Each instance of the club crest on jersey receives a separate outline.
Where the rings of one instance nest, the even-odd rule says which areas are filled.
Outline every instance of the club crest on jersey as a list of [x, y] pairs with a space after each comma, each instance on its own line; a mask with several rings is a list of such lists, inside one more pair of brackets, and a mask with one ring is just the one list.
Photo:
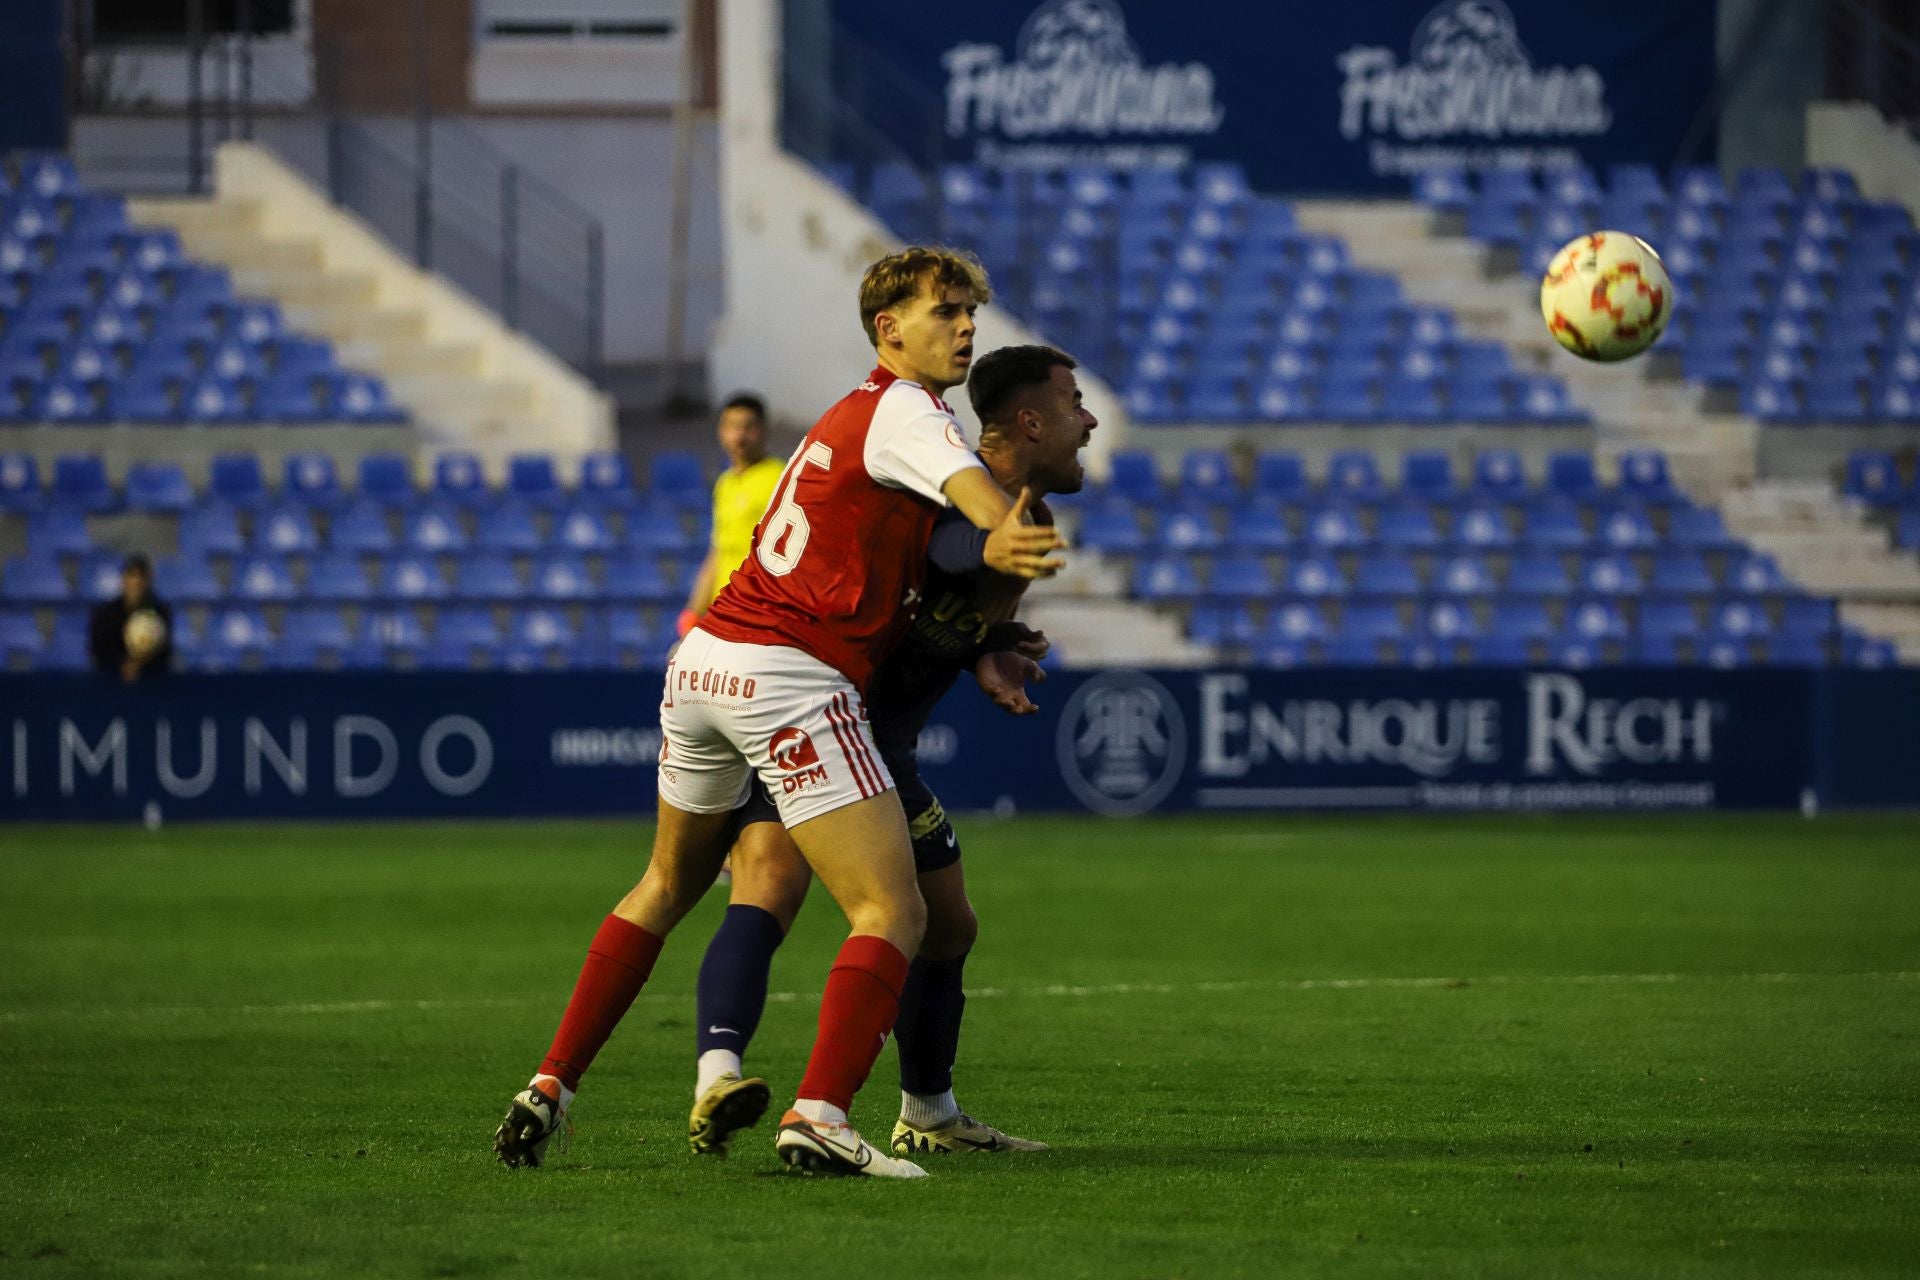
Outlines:
[[818, 753], [808, 734], [800, 728], [789, 726], [776, 731], [769, 742], [769, 760], [786, 775], [780, 780], [783, 792], [790, 795], [827, 782], [828, 774], [826, 767], [820, 763]]

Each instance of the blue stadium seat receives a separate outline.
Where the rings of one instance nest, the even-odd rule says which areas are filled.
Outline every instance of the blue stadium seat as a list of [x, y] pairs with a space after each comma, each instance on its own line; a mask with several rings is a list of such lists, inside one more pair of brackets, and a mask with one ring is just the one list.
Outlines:
[[1470, 206], [1473, 195], [1465, 169], [1428, 169], [1417, 174], [1414, 180], [1414, 197], [1416, 201], [1438, 212], [1453, 214], [1464, 214]]
[[638, 496], [634, 488], [631, 471], [625, 457], [617, 452], [605, 451], [588, 454], [582, 461], [576, 497], [581, 501], [604, 507], [631, 507], [637, 504]]
[[206, 639], [208, 644], [241, 653], [264, 651], [274, 643], [274, 634], [260, 610], [250, 607], [236, 606], [221, 610], [210, 622]]
[[1111, 457], [1107, 492], [1137, 503], [1150, 505], [1158, 501], [1161, 488], [1153, 455], [1146, 450], [1116, 450]]
[[1204, 498], [1212, 501], [1227, 502], [1239, 495], [1239, 485], [1226, 454], [1218, 450], [1192, 450], [1185, 454], [1182, 461], [1180, 487], [1183, 495]]
[[51, 556], [28, 556], [13, 559], [0, 566], [0, 599], [20, 603], [60, 603], [72, 599], [73, 591], [59, 562]]
[[1791, 585], [1770, 555], [1750, 553], [1736, 557], [1726, 568], [1723, 583], [1727, 590], [1754, 594], [1777, 592], [1791, 589]]
[[126, 502], [131, 510], [145, 514], [181, 514], [194, 504], [193, 488], [181, 468], [175, 464], [160, 462], [138, 462], [129, 466], [125, 484]]
[[610, 557], [605, 565], [602, 594], [615, 601], [636, 601], [652, 603], [671, 603], [675, 596], [674, 584], [661, 569], [659, 561], [650, 554], [634, 553]]
[[1510, 567], [1504, 589], [1508, 594], [1539, 595], [1566, 595], [1572, 590], [1572, 584], [1558, 555], [1533, 552], [1517, 556]]
[[1313, 600], [1293, 600], [1280, 603], [1270, 610], [1262, 640], [1268, 643], [1280, 641], [1302, 644], [1326, 639], [1332, 632], [1322, 606]]
[[1487, 562], [1477, 556], [1465, 555], [1450, 558], [1436, 565], [1432, 579], [1432, 590], [1447, 595], [1466, 596], [1489, 594], [1496, 589], [1496, 583]]
[[1712, 576], [1703, 557], [1696, 552], [1675, 550], [1661, 552], [1654, 558], [1648, 584], [1650, 592], [1665, 594], [1705, 594], [1716, 590], [1718, 585]]
[[1199, 579], [1191, 561], [1184, 557], [1164, 556], [1138, 561], [1132, 574], [1131, 594], [1137, 598], [1150, 601], [1179, 601], [1192, 599], [1202, 594]]
[[1187, 636], [1195, 642], [1216, 645], [1252, 646], [1259, 639], [1259, 630], [1250, 608], [1245, 605], [1204, 605], [1196, 605], [1188, 621]]
[[1782, 602], [1778, 630], [1785, 635], [1814, 637], [1823, 639], [1839, 634], [1840, 625], [1836, 603], [1830, 599], [1791, 598]]
[[1367, 534], [1357, 514], [1353, 509], [1340, 505], [1331, 505], [1314, 510], [1307, 515], [1303, 529], [1306, 541], [1317, 549], [1332, 550], [1354, 547], [1367, 541]]
[[466, 666], [466, 658], [476, 651], [490, 653], [501, 645], [501, 633], [491, 611], [483, 608], [455, 607], [441, 611], [435, 623], [427, 653], [427, 660], [435, 665]]
[[1433, 501], [1446, 501], [1456, 496], [1450, 457], [1445, 453], [1434, 451], [1413, 451], [1403, 456], [1401, 488], [1403, 494]]
[[425, 648], [427, 641], [425, 630], [412, 610], [403, 608], [368, 611], [361, 616], [359, 642], [370, 649], [390, 653], [417, 654]]
[[446, 599], [449, 593], [447, 584], [438, 567], [430, 558], [406, 555], [393, 558], [384, 563], [377, 595], [384, 599], [408, 601], [436, 601]]
[[1527, 512], [1524, 528], [1524, 541], [1531, 546], [1547, 548], [1576, 549], [1584, 548], [1591, 539], [1577, 509], [1553, 505], [1536, 507]]
[[1594, 533], [1595, 541], [1613, 550], [1622, 551], [1650, 549], [1658, 543], [1658, 537], [1648, 517], [1638, 510], [1621, 509], [1606, 513], [1599, 518]]
[[1873, 506], [1888, 507], [1897, 505], [1906, 499], [1908, 490], [1901, 480], [1897, 464], [1891, 452], [1873, 450], [1856, 450], [1848, 456], [1844, 485], [1844, 492]]
[[591, 509], [576, 508], [557, 518], [552, 532], [555, 544], [573, 552], [603, 552], [611, 549], [616, 543], [607, 520], [598, 512]]
[[431, 554], [456, 553], [466, 551], [472, 545], [457, 509], [443, 502], [417, 510], [404, 521], [403, 543], [410, 551]]
[[0, 609], [0, 669], [19, 669], [32, 667], [45, 651], [46, 643], [33, 612], [25, 609]]
[[1298, 501], [1310, 493], [1310, 485], [1299, 455], [1291, 452], [1268, 452], [1257, 455], [1255, 466], [1254, 489], [1256, 493], [1285, 500]]
[[91, 601], [103, 600], [120, 594], [122, 557], [115, 552], [97, 552], [82, 559], [76, 570], [74, 580], [74, 596]]
[[1586, 599], [1570, 605], [1566, 615], [1564, 629], [1568, 636], [1591, 642], [1626, 639], [1630, 632], [1624, 616], [1617, 603], [1604, 599]]
[[627, 543], [635, 548], [664, 553], [689, 554], [702, 548], [702, 540], [688, 530], [681, 516], [672, 510], [664, 507], [649, 507], [628, 516], [626, 535]]
[[1305, 643], [1282, 638], [1262, 637], [1250, 660], [1257, 667], [1271, 669], [1290, 669], [1306, 665], [1310, 658], [1310, 649]]
[[307, 553], [315, 550], [320, 543], [311, 517], [304, 507], [284, 505], [278, 507], [263, 509], [254, 515], [252, 543], [255, 550], [281, 556]]
[[[410, 463], [403, 456], [391, 454], [368, 454], [360, 460], [358, 471], [358, 492], [361, 497], [376, 500], [387, 507], [412, 501], [414, 493]], [[437, 465], [443, 468], [449, 461], [444, 456]]]
[[577, 555], [564, 553], [549, 556], [535, 565], [532, 572], [531, 593], [538, 598], [549, 600], [578, 600], [595, 597], [598, 592], [584, 559]]
[[70, 509], [53, 509], [29, 514], [26, 525], [26, 540], [29, 553], [38, 557], [83, 554], [93, 549], [93, 542], [87, 528], [87, 517], [83, 511]]
[[296, 590], [292, 576], [285, 561], [276, 557], [254, 556], [237, 562], [234, 568], [230, 593], [237, 598], [262, 601], [283, 601], [295, 598]]
[[1547, 490], [1577, 500], [1591, 499], [1599, 487], [1591, 455], [1586, 453], [1571, 453], [1561, 452], [1550, 455], [1548, 459]]
[[1378, 637], [1337, 634], [1322, 645], [1321, 661], [1327, 666], [1365, 666], [1386, 665], [1382, 654], [1391, 650], [1393, 643]]
[[282, 481], [282, 495], [285, 500], [301, 502], [309, 506], [324, 509], [333, 509], [343, 504], [347, 497], [340, 485], [334, 460], [330, 455], [310, 452], [290, 454], [283, 460]]
[[504, 502], [497, 506], [479, 513], [476, 522], [474, 545], [483, 549], [508, 552], [533, 552], [545, 545], [534, 511], [531, 507], [515, 502]]
[[1599, 664], [1603, 659], [1602, 639], [1576, 636], [1565, 636], [1550, 643], [1550, 661], [1556, 666], [1574, 670], [1584, 670]]
[[1233, 553], [1214, 561], [1205, 594], [1216, 600], [1263, 600], [1272, 594], [1273, 578], [1264, 560], [1257, 555], [1246, 553]]
[[1701, 551], [1725, 550], [1735, 545], [1735, 541], [1725, 527], [1723, 519], [1716, 509], [1689, 506], [1676, 509], [1671, 515], [1667, 532], [1667, 541], [1677, 547]]
[[1431, 508], [1423, 504], [1398, 504], [1382, 509], [1374, 536], [1381, 543], [1398, 548], [1434, 548], [1441, 545], [1442, 539]]
[[1162, 551], [1173, 553], [1209, 553], [1219, 551], [1226, 543], [1213, 521], [1203, 511], [1189, 510], [1176, 510], [1165, 513], [1161, 518], [1157, 532], [1157, 544]]
[[650, 464], [650, 494], [682, 509], [703, 509], [709, 504], [711, 486], [700, 460], [693, 453], [666, 451], [655, 455]]
[[252, 508], [265, 504], [269, 496], [258, 458], [252, 454], [229, 453], [216, 456], [211, 462], [209, 492], [211, 498], [229, 505], [244, 508]]
[[522, 611], [515, 614], [511, 622], [508, 643], [510, 649], [533, 650], [546, 650], [572, 648], [580, 644], [580, 634], [562, 610], [542, 607]]
[[44, 504], [45, 496], [41, 488], [38, 463], [33, 455], [17, 452], [0, 453], [0, 512], [16, 512], [36, 509]]
[[1455, 512], [1450, 539], [1454, 544], [1484, 550], [1504, 549], [1515, 545], [1516, 539], [1506, 516], [1498, 506], [1483, 502], [1474, 502], [1461, 507]]
[[121, 503], [108, 479], [103, 459], [96, 455], [68, 455], [56, 458], [49, 497], [54, 505], [97, 514], [116, 510]]
[[237, 513], [233, 508], [223, 505], [208, 505], [189, 510], [181, 516], [178, 529], [179, 550], [184, 554], [201, 557], [211, 554], [237, 555], [245, 548]]
[[1404, 640], [1409, 633], [1399, 605], [1392, 602], [1370, 601], [1354, 601], [1345, 607], [1333, 640], [1335, 644], [1360, 640]]
[[1693, 604], [1687, 601], [1665, 600], [1648, 600], [1640, 606], [1637, 630], [1642, 637], [1655, 637], [1667, 639], [1694, 638], [1700, 634], [1699, 617]]
[[1411, 559], [1389, 552], [1380, 552], [1363, 558], [1356, 566], [1353, 579], [1353, 589], [1356, 593], [1368, 595], [1416, 595], [1422, 588], [1419, 572]]
[[482, 553], [466, 557], [457, 562], [454, 576], [453, 593], [457, 598], [469, 600], [510, 600], [522, 598], [528, 592], [511, 560], [507, 555]]
[[1711, 627], [1718, 635], [1745, 638], [1762, 637], [1772, 634], [1773, 623], [1762, 601], [1742, 597], [1730, 597], [1718, 603], [1712, 611]]
[[336, 550], [377, 554], [389, 552], [395, 545], [386, 509], [376, 500], [364, 498], [353, 501], [329, 520], [328, 545]]
[[1474, 490], [1481, 495], [1497, 497], [1515, 497], [1525, 493], [1528, 485], [1523, 463], [1517, 451], [1506, 449], [1482, 451], [1475, 459]]
[[303, 594], [310, 598], [324, 600], [358, 601], [371, 599], [373, 593], [366, 574], [357, 554], [336, 550], [316, 557], [310, 567]]
[[1385, 490], [1374, 455], [1369, 451], [1348, 450], [1336, 452], [1329, 458], [1326, 487], [1331, 494], [1354, 500], [1371, 500], [1384, 496]]
[[1317, 597], [1344, 594], [1349, 587], [1336, 561], [1327, 556], [1307, 556], [1294, 559], [1289, 562], [1284, 576], [1285, 588], [1288, 594], [1305, 597]]
[[542, 454], [516, 454], [508, 460], [507, 493], [510, 497], [537, 507], [550, 507], [558, 504], [564, 496], [551, 455]]
[[1228, 523], [1227, 542], [1237, 548], [1249, 551], [1278, 551], [1290, 548], [1295, 540], [1284, 516], [1277, 506], [1261, 502], [1241, 504], [1230, 512]]
[[206, 559], [183, 550], [180, 555], [155, 562], [153, 583], [156, 594], [175, 604], [212, 602], [222, 598], [224, 593], [210, 565]]
[[468, 453], [448, 453], [440, 456], [435, 462], [432, 489], [435, 496], [463, 507], [477, 507], [492, 502], [493, 494], [488, 487], [483, 466], [475, 455]]
[[1435, 639], [1447, 642], [1476, 639], [1483, 635], [1479, 619], [1474, 609], [1467, 602], [1451, 600], [1438, 600], [1427, 606], [1422, 621], [1426, 634]]
[[1641, 575], [1631, 560], [1619, 555], [1599, 555], [1591, 558], [1583, 565], [1580, 575], [1580, 589], [1600, 595], [1621, 595], [1639, 592], [1643, 586]]
[[1633, 450], [1619, 456], [1619, 485], [1622, 492], [1650, 501], [1662, 501], [1676, 497], [1678, 493], [1671, 480], [1665, 454], [1648, 450]]

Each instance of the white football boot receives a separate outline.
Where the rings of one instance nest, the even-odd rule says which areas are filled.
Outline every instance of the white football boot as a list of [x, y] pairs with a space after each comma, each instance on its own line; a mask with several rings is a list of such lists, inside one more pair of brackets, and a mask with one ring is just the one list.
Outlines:
[[782, 1118], [775, 1147], [784, 1162], [809, 1174], [898, 1178], [923, 1178], [928, 1176], [924, 1170], [910, 1161], [891, 1156], [872, 1146], [849, 1124], [810, 1120], [796, 1111], [790, 1109]]

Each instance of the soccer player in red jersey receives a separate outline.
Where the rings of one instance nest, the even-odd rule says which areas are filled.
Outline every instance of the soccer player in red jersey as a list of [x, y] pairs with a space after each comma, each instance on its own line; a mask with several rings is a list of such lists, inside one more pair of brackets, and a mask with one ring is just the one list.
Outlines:
[[[928, 926], [902, 994], [895, 1031], [902, 1092], [901, 1115], [890, 1142], [895, 1154], [1042, 1151], [1047, 1144], [1019, 1137], [973, 1118], [955, 1100], [953, 1074], [965, 1005], [962, 973], [978, 932], [954, 826], [919, 772], [918, 743], [932, 713], [964, 670], [972, 671], [983, 692], [1013, 715], [1035, 712], [1024, 683], [1045, 678], [1034, 660], [1046, 655], [1045, 637], [1011, 620], [1027, 581], [982, 571], [981, 532], [952, 512], [943, 514], [934, 534], [925, 603], [901, 644], [879, 669], [867, 697], [880, 756], [903, 799]], [[730, 904], [699, 971], [696, 1026], [697, 1076], [688, 1133], [695, 1154], [724, 1154], [742, 1116], [758, 1114], [740, 1099], [768, 1093], [766, 1080], [743, 1076], [742, 1061], [764, 1011], [770, 965], [805, 898], [811, 879], [763, 786], [741, 811]], [[1049, 494], [1078, 492], [1085, 481], [1079, 455], [1099, 423], [1082, 402], [1071, 357], [1049, 346], [1002, 347], [979, 358], [967, 388], [981, 426], [979, 456], [1008, 493], [1032, 492], [1036, 521], [1051, 522], [1043, 501]]]
[[864, 381], [819, 419], [788, 463], [746, 560], [669, 663], [661, 709], [658, 821], [651, 860], [640, 882], [601, 923], [546, 1060], [496, 1132], [495, 1152], [508, 1165], [539, 1164], [582, 1076], [649, 976], [665, 937], [713, 882], [756, 771], [767, 786], [801, 855], [842, 908], [852, 927], [825, 984], [815, 1043], [794, 1105], [782, 1119], [775, 1145], [786, 1162], [810, 1171], [892, 1177], [925, 1176], [918, 1166], [874, 1148], [849, 1123], [847, 1113], [897, 1017], [899, 996], [926, 924], [904, 811], [875, 747], [861, 695], [874, 671], [910, 622], [922, 591], [929, 538], [939, 511], [951, 506], [988, 534], [982, 558], [995, 571], [1030, 579], [1058, 571], [1055, 530], [1028, 524], [971, 450], [940, 393], [965, 381], [972, 357], [976, 308], [992, 296], [985, 272], [971, 255], [915, 246], [872, 264], [861, 283], [860, 314], [879, 361]]

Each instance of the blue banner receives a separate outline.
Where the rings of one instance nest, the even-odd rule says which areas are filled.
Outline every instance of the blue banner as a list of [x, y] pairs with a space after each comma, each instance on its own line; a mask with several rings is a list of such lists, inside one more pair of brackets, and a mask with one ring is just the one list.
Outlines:
[[[1035, 690], [1040, 715], [1009, 719], [964, 680], [936, 711], [920, 741], [925, 778], [951, 809], [1082, 812], [1124, 817], [1158, 811], [1336, 808], [1503, 810], [1768, 808], [1920, 805], [1920, 671], [1604, 669], [1577, 672], [1487, 668], [1452, 670], [1246, 670], [1061, 672]], [[91, 676], [0, 675], [0, 819], [136, 819], [154, 805], [165, 819], [646, 814], [654, 808], [658, 674], [580, 673], [349, 673], [186, 675], [134, 687]]]
[[788, 40], [788, 81], [834, 95], [838, 121], [823, 156], [806, 94], [788, 94], [798, 119], [788, 133], [790, 144], [817, 159], [873, 160], [873, 131], [921, 163], [974, 162], [1009, 168], [1058, 168], [1083, 162], [1125, 168], [1174, 166], [1197, 160], [1236, 160], [1246, 165], [1255, 188], [1280, 192], [1398, 192], [1414, 173], [1442, 165], [1544, 167], [1621, 162], [1671, 165], [1715, 85], [1715, 4], [1615, 0], [1602, 11], [1576, 4], [1491, 0], [1368, 0], [1364, 3], [1240, 5], [1226, 12], [1123, 0], [980, 0], [961, 6], [900, 5], [872, 0], [828, 0], [832, 41]]

